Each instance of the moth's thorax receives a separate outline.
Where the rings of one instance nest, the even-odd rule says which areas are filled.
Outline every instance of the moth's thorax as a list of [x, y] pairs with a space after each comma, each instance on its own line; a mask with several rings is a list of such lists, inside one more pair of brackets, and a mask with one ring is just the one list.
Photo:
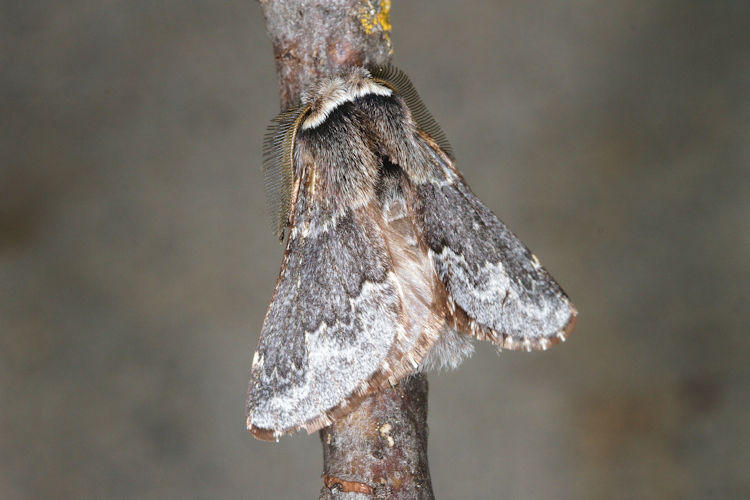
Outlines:
[[367, 95], [374, 95], [389, 96], [393, 93], [391, 89], [374, 81], [368, 71], [363, 68], [352, 68], [346, 74], [321, 80], [302, 96], [302, 103], [310, 106], [310, 111], [300, 127], [301, 130], [311, 129], [317, 127], [325, 121], [333, 110], [345, 103], [350, 102]]

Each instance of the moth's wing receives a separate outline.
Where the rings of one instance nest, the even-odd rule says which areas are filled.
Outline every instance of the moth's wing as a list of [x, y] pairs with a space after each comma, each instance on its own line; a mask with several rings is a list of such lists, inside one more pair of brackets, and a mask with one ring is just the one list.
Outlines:
[[420, 201], [419, 214], [424, 236], [437, 270], [458, 310], [456, 315], [459, 329], [489, 340], [507, 349], [544, 349], [563, 340], [574, 328], [577, 312], [565, 293], [529, 250], [472, 192], [450, 160], [428, 137], [420, 135], [419, 140], [427, 161], [431, 166], [430, 171], [416, 187]]
[[264, 322], [258, 351], [254, 356], [247, 408], [247, 427], [260, 439], [272, 439], [282, 434], [304, 428], [311, 432], [329, 424], [337, 412], [369, 391], [371, 380], [385, 360], [401, 326], [400, 317], [400, 301], [390, 262], [375, 223], [350, 210], [333, 222], [320, 212], [296, 220], [294, 227], [305, 228], [290, 237], [274, 295]]
[[258, 350], [254, 356], [247, 406], [247, 427], [258, 438], [269, 440], [304, 427], [309, 433], [327, 425], [356, 406], [361, 398], [375, 389], [392, 384], [415, 371], [438, 336], [445, 320], [445, 298], [442, 283], [436, 277], [426, 248], [421, 246], [398, 179], [377, 180], [380, 159], [371, 151], [368, 136], [359, 131], [355, 105], [343, 105], [335, 109], [321, 125], [287, 134], [280, 151], [288, 151], [290, 141], [295, 141], [296, 180], [289, 196], [291, 226], [282, 268], [264, 323]]
[[385, 78], [384, 82], [398, 92], [395, 98], [373, 96], [363, 100], [362, 105], [374, 119], [377, 135], [383, 144], [383, 152], [405, 171], [417, 194], [416, 217], [436, 270], [448, 292], [450, 316], [458, 330], [491, 340], [500, 346], [511, 349], [543, 349], [564, 339], [573, 329], [577, 312], [561, 288], [526, 247], [471, 191], [453, 164], [451, 151], [442, 131], [426, 109], [406, 76], [395, 68], [387, 67], [373, 71], [376, 78]]

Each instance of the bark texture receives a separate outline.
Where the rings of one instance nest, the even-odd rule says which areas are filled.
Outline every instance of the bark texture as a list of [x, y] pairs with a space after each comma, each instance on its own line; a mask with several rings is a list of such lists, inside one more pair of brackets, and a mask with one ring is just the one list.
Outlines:
[[[323, 487], [319, 499], [434, 499], [427, 460], [427, 380], [419, 373], [396, 386], [371, 396], [346, 417], [320, 432], [324, 453]], [[389, 62], [392, 51], [390, 33], [390, 0], [260, 0], [266, 20], [266, 26], [273, 43], [282, 110], [297, 104], [303, 91], [321, 76], [335, 74], [350, 66], [381, 65]]]
[[298, 103], [301, 92], [321, 76], [338, 73], [343, 68], [351, 66], [376, 65], [388, 63], [392, 53], [390, 33], [390, 0], [261, 0], [267, 28], [273, 43], [277, 71], [279, 78], [282, 109]]
[[353, 412], [343, 419], [320, 431], [324, 454], [324, 485], [320, 500], [347, 499], [433, 499], [427, 456], [427, 402], [428, 384], [424, 375], [419, 374], [410, 377], [394, 387], [368, 398]]

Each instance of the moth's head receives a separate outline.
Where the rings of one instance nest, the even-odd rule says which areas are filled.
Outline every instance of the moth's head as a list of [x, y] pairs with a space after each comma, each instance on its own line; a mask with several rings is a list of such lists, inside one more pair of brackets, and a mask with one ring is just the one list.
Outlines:
[[300, 128], [303, 130], [317, 127], [325, 121], [333, 110], [345, 103], [370, 94], [389, 96], [393, 93], [391, 89], [374, 81], [369, 71], [365, 68], [353, 67], [340, 75], [332, 77], [326, 77], [320, 80], [309, 89], [303, 93], [301, 99], [303, 107], [309, 106], [309, 111]]

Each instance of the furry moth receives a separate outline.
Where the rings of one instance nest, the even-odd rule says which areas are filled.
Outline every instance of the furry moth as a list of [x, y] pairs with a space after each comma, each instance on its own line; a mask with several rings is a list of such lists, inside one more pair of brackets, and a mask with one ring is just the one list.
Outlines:
[[322, 81], [304, 95], [300, 107], [283, 112], [272, 122], [264, 147], [264, 169], [279, 238], [288, 234], [281, 270], [262, 329], [259, 346], [253, 357], [247, 404], [247, 427], [255, 437], [269, 440], [303, 428], [312, 433], [353, 409], [365, 396], [422, 369], [456, 365], [473, 350], [472, 338], [490, 341], [499, 348], [519, 350], [545, 349], [567, 337], [574, 327], [577, 313], [565, 293], [518, 238], [474, 195], [455, 166], [451, 147], [404, 73], [390, 66], [367, 71], [361, 67]]

